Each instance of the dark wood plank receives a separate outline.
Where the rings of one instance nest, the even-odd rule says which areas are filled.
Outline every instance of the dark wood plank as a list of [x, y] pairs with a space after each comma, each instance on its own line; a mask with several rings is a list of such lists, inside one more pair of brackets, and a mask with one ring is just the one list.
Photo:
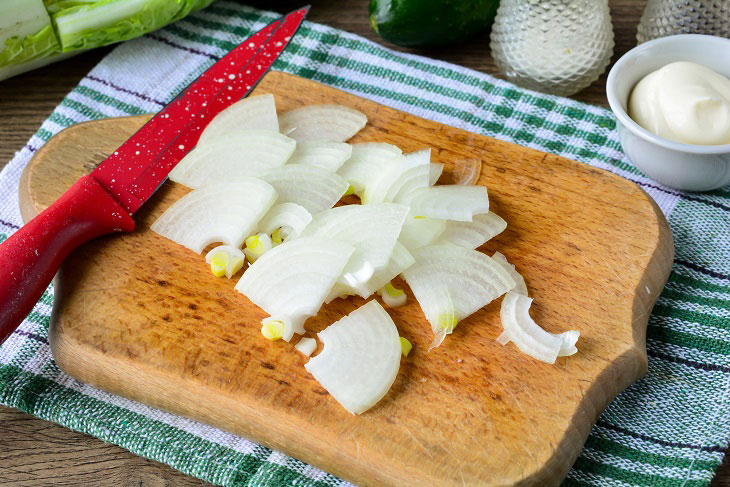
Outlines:
[[211, 485], [197, 479], [186, 476], [167, 466], [135, 455], [125, 450], [92, 437], [68, 429], [9, 408], [0, 407], [0, 485], [17, 487], [60, 486], [94, 487], [101, 486], [164, 486], [187, 487]]
[[[164, 465], [137, 457], [118, 447], [106, 444], [97, 439], [27, 415], [9, 408], [0, 407], [0, 484], [16, 486], [56, 485], [133, 486], [195, 486], [207, 484], [184, 475]], [[111, 48], [102, 48], [0, 83], [0, 167], [4, 166], [17, 150], [21, 148], [52, 110], [77, 83]], [[358, 34], [377, 42], [381, 42], [369, 27], [366, 0], [313, 0], [309, 19]], [[488, 35], [482, 35], [457, 48], [411, 52], [458, 64], [487, 73], [499, 75], [489, 54]], [[636, 25], [646, 2], [642, 0], [610, 0], [616, 41], [614, 60], [635, 45]], [[578, 100], [605, 106], [605, 73], [597, 82], [573, 97]], [[730, 487], [730, 458], [726, 459], [711, 487]], [[299, 7], [304, 2], [297, 0], [281, 0], [275, 4], [276, 10], [283, 12]], [[255, 0], [247, 3], [262, 8], [272, 8], [270, 0]], [[21, 465], [23, 458], [30, 459]]]

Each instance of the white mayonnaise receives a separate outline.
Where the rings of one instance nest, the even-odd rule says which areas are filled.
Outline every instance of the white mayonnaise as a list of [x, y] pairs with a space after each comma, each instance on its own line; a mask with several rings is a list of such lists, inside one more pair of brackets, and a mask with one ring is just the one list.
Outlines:
[[730, 79], [704, 66], [689, 62], [673, 62], [646, 76], [634, 87], [629, 100], [629, 115], [634, 121], [647, 130], [661, 137], [680, 143], [703, 145], [730, 144]]

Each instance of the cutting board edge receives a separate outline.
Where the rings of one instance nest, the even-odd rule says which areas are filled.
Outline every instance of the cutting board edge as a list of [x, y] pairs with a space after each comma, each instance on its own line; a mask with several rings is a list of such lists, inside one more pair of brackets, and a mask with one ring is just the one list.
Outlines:
[[[256, 414], [253, 407], [234, 398], [220, 395], [217, 403], [210, 404], [212, 410], [237, 412], [238, 424], [242, 418], [251, 420], [252, 429], [243, 430], [215, 415], [186, 406], [194, 403], [187, 398], [190, 383], [176, 380], [175, 375], [165, 371], [152, 371], [142, 368], [130, 369], [130, 365], [117, 357], [105, 355], [95, 348], [78, 341], [72, 343], [68, 337], [62, 339], [55, 310], [50, 321], [49, 338], [52, 354], [60, 369], [70, 376], [110, 393], [156, 408], [213, 426], [283, 452], [304, 462], [324, 468], [330, 473], [363, 487], [398, 486], [403, 480], [403, 467], [393, 465], [401, 474], [396, 477], [389, 476], [386, 466], [365, 461], [353, 463], [342, 457], [316, 453], [317, 442], [306, 444], [301, 440], [304, 436], [298, 425], [276, 422], [267, 422], [265, 414]], [[576, 458], [573, 452], [576, 445], [583, 446], [597, 419], [615, 397], [645, 374], [647, 365], [645, 348], [633, 345], [613, 360], [584, 392], [584, 400], [576, 406], [570, 426], [563, 434], [549, 458], [532, 470], [526, 469], [516, 478], [502, 478], [484, 486], [533, 486], [552, 485], [556, 478], [565, 478]], [[451, 479], [418, 476], [417, 470], [410, 473], [409, 485], [437, 486], [446, 485]], [[120, 379], [121, 372], [127, 370], [130, 377], [139, 374], [151, 379], [131, 389], [124, 388], [126, 382]], [[175, 382], [179, 396], [159, 399], [154, 393], [159, 390], [158, 384]], [[270, 442], [265, 433], [276, 432], [279, 442]], [[58, 275], [56, 285], [62, 290], [62, 277]], [[199, 381], [200, 386], [212, 388]], [[60, 309], [55, 302], [53, 310]], [[93, 369], [93, 376], [88, 373]]]

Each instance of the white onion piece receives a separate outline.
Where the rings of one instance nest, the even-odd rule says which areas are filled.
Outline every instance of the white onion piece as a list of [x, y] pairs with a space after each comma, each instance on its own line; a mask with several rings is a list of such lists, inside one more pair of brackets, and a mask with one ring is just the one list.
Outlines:
[[245, 238], [252, 233], [260, 219], [273, 204], [277, 196], [275, 189], [265, 182], [255, 178], [243, 178], [233, 181], [216, 183], [191, 191], [171, 205], [150, 227], [153, 231], [198, 253], [202, 252], [208, 244], [219, 242], [240, 248]]
[[323, 330], [318, 335], [324, 346], [323, 351], [307, 362], [305, 367], [331, 396], [352, 414], [361, 414], [376, 404], [387, 392], [395, 380], [400, 366], [401, 348], [398, 331], [392, 319], [377, 301], [372, 300]]
[[313, 214], [332, 207], [340, 199], [349, 186], [341, 177], [336, 174], [318, 167], [298, 164], [287, 164], [257, 176], [272, 185], [278, 193], [279, 197], [277, 203], [283, 203], [288, 202], [295, 203], [303, 207]]
[[395, 287], [392, 283], [388, 283], [380, 289], [378, 293], [382, 298], [384, 304], [391, 308], [399, 307], [405, 305], [407, 301], [407, 296], [403, 290]]
[[404, 155], [385, 168], [373, 182], [366, 187], [362, 197], [362, 204], [372, 204], [386, 202], [405, 202], [408, 195], [418, 188], [428, 187], [430, 179], [430, 148]]
[[408, 250], [400, 243], [396, 241], [390, 260], [384, 269], [376, 270], [372, 276], [367, 282], [360, 285], [355, 289], [343, 282], [336, 282], [325, 301], [325, 303], [329, 303], [333, 300], [340, 297], [345, 297], [349, 295], [359, 295], [365, 299], [380, 289], [414, 263], [415, 260]]
[[478, 184], [481, 172], [482, 165], [481, 160], [475, 159], [463, 159], [465, 160], [456, 161], [454, 164], [453, 174], [454, 184], [461, 185], [474, 185]]
[[431, 186], [435, 185], [438, 180], [441, 176], [443, 172], [444, 168], [444, 163], [430, 163], [429, 180], [429, 185]]
[[261, 233], [257, 235], [252, 235], [245, 240], [246, 246], [243, 250], [244, 253], [250, 263], [254, 262], [264, 254], [272, 249], [273, 245], [271, 237], [265, 233]]
[[491, 239], [506, 229], [507, 223], [499, 216], [491, 212], [475, 215], [471, 222], [463, 221], [447, 220], [444, 231], [435, 243], [440, 244], [449, 243], [460, 246], [475, 249]]
[[485, 213], [489, 212], [489, 202], [486, 186], [439, 185], [416, 189], [402, 202], [411, 206], [413, 216], [421, 216], [451, 220], [466, 221], [472, 221], [474, 215]]
[[360, 111], [342, 105], [324, 104], [322, 105], [309, 105], [285, 112], [279, 117], [280, 131], [298, 141], [320, 141], [345, 142], [362, 129], [367, 124], [367, 117]]
[[266, 94], [242, 99], [222, 111], [211, 120], [199, 137], [198, 145], [204, 144], [213, 139], [227, 135], [236, 135], [242, 131], [254, 129], [279, 132], [279, 126], [274, 98], [272, 94]]
[[352, 145], [352, 155], [341, 167], [337, 172], [353, 187], [355, 195], [362, 196], [365, 188], [371, 186], [380, 176], [380, 175], [397, 161], [397, 156], [401, 156], [401, 150], [397, 147], [393, 145], [384, 143], [361, 143]]
[[528, 290], [523, 276], [516, 271], [514, 264], [509, 263], [505, 256], [499, 252], [495, 252], [492, 257], [499, 264], [507, 271], [516, 283], [515, 287], [510, 291], [527, 296], [528, 294]]
[[298, 143], [296, 149], [291, 157], [288, 161], [289, 164], [299, 164], [316, 166], [335, 173], [352, 155], [352, 145], [339, 142], [306, 141]]
[[571, 355], [577, 352], [575, 345], [580, 335], [579, 331], [573, 330], [558, 334], [554, 334], [546, 331], [536, 324], [529, 314], [529, 309], [533, 300], [525, 295], [514, 292], [508, 292], [503, 299], [500, 314], [503, 327], [505, 331], [499, 341], [504, 344], [506, 339], [513, 342], [522, 352], [534, 358], [551, 364], [555, 362], [557, 357]]
[[[334, 208], [316, 214], [309, 225], [302, 231], [301, 236], [316, 236], [346, 242], [354, 246], [356, 250], [345, 267], [338, 282], [359, 290], [372, 277], [374, 272], [385, 267], [390, 259], [408, 211], [406, 206], [390, 203], [382, 203], [377, 205], [347, 205]], [[366, 292], [362, 289], [358, 294]]]
[[[412, 254], [416, 262], [403, 272], [403, 276], [409, 285], [425, 315], [435, 332], [439, 329], [440, 316], [447, 311], [449, 306], [453, 306], [453, 314], [457, 321], [462, 320], [514, 287], [514, 281], [500, 265], [488, 256], [478, 251], [448, 244], [428, 246], [413, 250]], [[445, 302], [448, 297], [452, 304]]]
[[444, 284], [434, 284], [430, 292], [433, 300], [439, 304], [439, 311], [437, 321], [432, 324], [432, 330], [434, 333], [434, 338], [428, 348], [428, 352], [442, 344], [446, 336], [452, 333], [458, 323], [453, 301], [448, 286]]
[[295, 346], [296, 350], [308, 357], [316, 350], [317, 344], [315, 339], [306, 337], [302, 337]]
[[269, 170], [284, 165], [297, 147], [295, 141], [277, 132], [261, 130], [246, 130], [234, 135], [227, 135], [208, 140], [188, 153], [169, 174], [170, 180], [192, 188], [197, 188], [217, 181], [243, 177], [257, 176]]
[[222, 253], [226, 255], [225, 275], [229, 279], [239, 270], [241, 269], [245, 260], [245, 253], [239, 248], [228, 245], [222, 245], [216, 247], [208, 252], [205, 257], [206, 263], [210, 265], [213, 259], [217, 254]]
[[409, 250], [413, 250], [434, 243], [446, 229], [447, 222], [445, 220], [429, 218], [416, 218], [409, 216], [405, 221], [398, 240]]
[[304, 330], [303, 323], [309, 317], [315, 315], [355, 249], [349, 244], [331, 239], [316, 237], [303, 237], [282, 243], [264, 254], [248, 268], [235, 287], [255, 304], [271, 315], [272, 319], [278, 319], [284, 322], [286, 326], [283, 339], [289, 341], [294, 333], [302, 334]]
[[263, 216], [258, 225], [257, 229], [257, 233], [265, 233], [270, 235], [278, 229], [282, 229], [286, 238], [296, 238], [312, 219], [312, 215], [306, 208], [294, 203], [281, 203], [274, 206]]

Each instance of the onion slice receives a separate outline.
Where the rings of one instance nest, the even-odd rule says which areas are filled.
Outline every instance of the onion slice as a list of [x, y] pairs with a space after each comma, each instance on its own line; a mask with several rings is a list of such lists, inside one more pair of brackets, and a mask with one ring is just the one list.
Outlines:
[[206, 262], [210, 265], [213, 272], [218, 278], [224, 275], [229, 279], [242, 268], [245, 261], [245, 254], [239, 248], [228, 245], [221, 245], [208, 252], [205, 257]]
[[389, 282], [378, 291], [378, 294], [382, 297], [383, 303], [387, 306], [391, 308], [399, 307], [407, 303], [407, 296], [403, 290], [394, 286]]
[[200, 144], [183, 158], [169, 174], [171, 180], [191, 188], [197, 188], [217, 181], [243, 177], [256, 176], [286, 163], [296, 148], [296, 141], [276, 132], [261, 130], [246, 130], [234, 135], [223, 136], [206, 141], [206, 143]]
[[219, 137], [227, 135], [236, 135], [242, 131], [254, 129], [279, 132], [279, 126], [274, 97], [271, 93], [242, 99], [222, 111], [211, 120], [199, 137], [198, 144], [199, 146]]
[[279, 117], [280, 131], [300, 142], [305, 141], [318, 141], [345, 142], [362, 129], [367, 124], [367, 117], [360, 111], [342, 105], [325, 104], [321, 105], [309, 105], [285, 112]]
[[429, 178], [429, 185], [434, 186], [441, 176], [443, 172], [444, 168], [444, 163], [430, 163]]
[[315, 339], [307, 337], [302, 337], [295, 346], [295, 349], [303, 354], [308, 357], [316, 350], [317, 344]]
[[336, 282], [324, 303], [328, 303], [339, 297], [345, 297], [349, 295], [359, 295], [365, 299], [383, 287], [415, 262], [415, 260], [408, 250], [400, 243], [396, 241], [390, 260], [384, 269], [376, 270], [372, 276], [367, 282], [360, 285], [356, 289], [343, 282]]
[[398, 240], [409, 250], [413, 250], [424, 246], [433, 244], [443, 233], [446, 229], [447, 221], [445, 220], [429, 218], [415, 218], [409, 215], [404, 223]]
[[400, 366], [401, 346], [398, 331], [392, 319], [377, 301], [372, 300], [323, 330], [318, 335], [324, 346], [323, 351], [307, 362], [305, 367], [331, 396], [352, 414], [361, 414], [376, 404], [387, 392], [395, 380]]
[[425, 149], [396, 158], [393, 164], [389, 164], [370, 185], [366, 187], [362, 197], [362, 203], [369, 204], [388, 202], [407, 202], [407, 196], [417, 189], [429, 186], [430, 176], [430, 149]]
[[464, 159], [455, 162], [453, 171], [452, 172], [452, 176], [455, 184], [460, 185], [474, 185], [478, 184], [481, 172], [482, 166], [481, 160], [475, 159]]
[[361, 143], [352, 145], [352, 155], [341, 167], [338, 172], [353, 188], [355, 194], [362, 197], [366, 187], [370, 186], [378, 179], [380, 175], [395, 163], [402, 152], [399, 148], [393, 145], [385, 143]]
[[279, 196], [278, 203], [290, 202], [298, 204], [313, 214], [332, 207], [342, 196], [348, 188], [348, 184], [338, 175], [318, 167], [298, 164], [287, 164], [257, 176], [272, 185], [277, 191]]
[[346, 143], [334, 142], [310, 141], [306, 141], [298, 143], [296, 149], [291, 157], [288, 161], [289, 164], [299, 164], [316, 166], [335, 173], [352, 155], [352, 146]]
[[486, 187], [482, 186], [440, 185], [416, 189], [402, 202], [411, 206], [412, 215], [450, 220], [467, 221], [472, 221], [474, 215], [485, 213], [489, 212], [489, 201]]
[[499, 216], [491, 212], [475, 215], [471, 221], [461, 221], [449, 220], [447, 221], [443, 232], [435, 243], [440, 244], [450, 243], [456, 245], [468, 248], [476, 249], [506, 229], [507, 223]]
[[273, 187], [265, 182], [255, 178], [243, 178], [233, 181], [217, 183], [193, 190], [172, 204], [150, 227], [155, 232], [198, 253], [202, 252], [207, 245], [218, 241], [240, 249], [244, 239], [252, 233], [261, 217], [266, 213], [276, 200], [277, 194]]
[[309, 225], [302, 231], [301, 236], [316, 236], [346, 242], [354, 246], [356, 250], [343, 270], [343, 274], [337, 281], [359, 290], [372, 276], [375, 271], [384, 268], [389, 262], [408, 211], [406, 206], [390, 203], [382, 203], [377, 205], [347, 205], [334, 208], [316, 214]]
[[335, 240], [317, 237], [302, 237], [295, 240], [290, 240], [269, 250], [248, 268], [236, 285], [236, 291], [242, 293], [257, 306], [270, 314], [272, 319], [281, 320], [287, 326], [282, 338], [288, 342], [295, 333], [304, 334], [304, 321], [309, 317], [315, 315], [355, 249], [352, 245]]
[[272, 207], [263, 217], [260, 221], [257, 228], [257, 232], [272, 235], [276, 230], [281, 229], [280, 234], [284, 240], [291, 238], [296, 238], [301, 232], [312, 220], [312, 215], [306, 208], [294, 203], [281, 203]]
[[512, 341], [522, 352], [536, 359], [552, 364], [560, 356], [568, 356], [577, 352], [575, 345], [580, 335], [579, 330], [572, 330], [558, 334], [554, 334], [546, 331], [536, 324], [529, 314], [529, 309], [533, 300], [525, 295], [510, 291], [506, 294], [502, 302], [500, 314], [503, 327], [505, 331], [498, 341], [503, 344]]
[[443, 329], [445, 314], [452, 313], [457, 323], [514, 287], [514, 281], [506, 271], [490, 257], [478, 251], [448, 244], [423, 247], [412, 251], [415, 263], [403, 272], [403, 276], [413, 292], [434, 332]]
[[514, 288], [511, 291], [528, 297], [528, 290], [523, 276], [516, 271], [514, 264], [509, 263], [505, 256], [499, 252], [495, 252], [492, 257], [499, 264], [507, 271], [514, 280], [516, 284]]

